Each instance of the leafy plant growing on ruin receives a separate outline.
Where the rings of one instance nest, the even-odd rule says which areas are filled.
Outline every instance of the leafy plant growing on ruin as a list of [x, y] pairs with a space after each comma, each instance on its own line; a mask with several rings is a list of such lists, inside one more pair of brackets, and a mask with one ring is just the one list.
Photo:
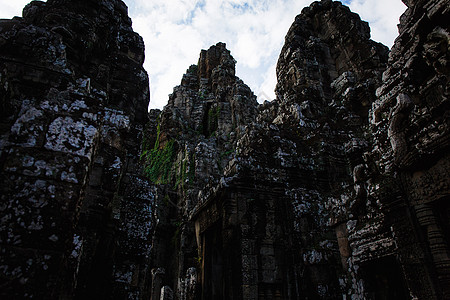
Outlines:
[[157, 183], [166, 184], [170, 177], [170, 171], [173, 163], [174, 155], [174, 140], [172, 139], [166, 142], [163, 147], [160, 147], [160, 124], [158, 124], [157, 131], [157, 137], [153, 149], [144, 150], [140, 158], [145, 160], [144, 176], [146, 176], [151, 182]]
[[196, 263], [198, 268], [201, 268], [202, 264], [202, 257], [200, 256], [195, 257], [194, 259]]

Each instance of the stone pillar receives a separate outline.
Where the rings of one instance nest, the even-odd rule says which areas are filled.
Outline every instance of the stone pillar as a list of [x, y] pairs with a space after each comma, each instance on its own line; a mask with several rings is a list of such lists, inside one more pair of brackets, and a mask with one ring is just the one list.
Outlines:
[[196, 268], [192, 267], [186, 271], [186, 275], [184, 283], [184, 299], [189, 300], [196, 299], [198, 295], [196, 295], [197, 281], [197, 272]]
[[150, 300], [159, 300], [161, 296], [163, 278], [165, 274], [165, 269], [163, 268], [155, 268], [153, 269], [152, 270], [152, 279], [151, 296]]
[[424, 228], [429, 247], [438, 279], [443, 295], [443, 299], [450, 299], [450, 253], [449, 248], [446, 242], [445, 237], [437, 217], [433, 211], [432, 205], [428, 204], [421, 204], [414, 207], [419, 224]]
[[173, 293], [172, 289], [168, 286], [165, 286], [161, 288], [161, 291], [160, 300], [173, 300]]
[[348, 232], [346, 223], [341, 223], [335, 227], [335, 230], [337, 238], [340, 253], [342, 266], [344, 270], [348, 270], [348, 258], [350, 257], [351, 253], [350, 246], [348, 240]]

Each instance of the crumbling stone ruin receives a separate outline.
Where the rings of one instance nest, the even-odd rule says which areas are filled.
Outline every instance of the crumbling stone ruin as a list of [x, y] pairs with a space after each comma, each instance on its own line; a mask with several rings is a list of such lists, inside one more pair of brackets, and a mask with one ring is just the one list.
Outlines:
[[449, 106], [450, 6], [447, 0], [403, 0], [408, 8], [400, 19], [399, 34], [392, 49], [370, 40], [370, 27], [341, 3], [327, 0], [314, 2], [297, 16], [288, 32], [277, 65], [276, 99], [259, 105], [251, 89], [235, 75], [235, 61], [223, 42], [201, 51], [198, 63], [189, 67], [163, 110], [146, 111], [149, 99], [147, 74], [143, 68], [144, 46], [141, 36], [133, 32], [125, 4], [119, 0], [88, 1], [52, 0], [32, 2], [24, 8], [23, 17], [0, 21], [0, 97], [1, 101], [0, 154], [1, 197], [0, 214], [0, 298], [5, 299], [318, 299], [450, 299], [450, 161]]
[[0, 21], [1, 140], [0, 153], [1, 174], [0, 299], [105, 299], [113, 295], [119, 299], [147, 297], [146, 285], [151, 275], [149, 256], [151, 246], [150, 231], [152, 220], [153, 187], [143, 178], [139, 168], [140, 145], [144, 126], [148, 119], [147, 112], [149, 97], [147, 74], [142, 67], [144, 59], [144, 46], [142, 38], [133, 32], [125, 4], [121, 1], [73, 1], [50, 0], [32, 2], [23, 9], [23, 17]]

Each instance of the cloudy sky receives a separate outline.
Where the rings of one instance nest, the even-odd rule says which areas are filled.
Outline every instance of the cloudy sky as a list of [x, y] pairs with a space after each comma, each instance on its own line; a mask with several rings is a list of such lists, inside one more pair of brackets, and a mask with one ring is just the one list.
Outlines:
[[[218, 42], [225, 42], [233, 57], [237, 60], [236, 73], [254, 92], [258, 97], [258, 101], [271, 100], [275, 97], [273, 91], [276, 83], [275, 66], [286, 34], [296, 15], [300, 13], [303, 7], [308, 6], [313, 0], [123, 0], [128, 6], [134, 30], [143, 36], [146, 47], [146, 60], [143, 67], [149, 72], [151, 96], [149, 108], [161, 108], [166, 104], [173, 87], [179, 84], [182, 76], [190, 65], [197, 63], [200, 50], [205, 49]], [[397, 24], [400, 16], [406, 8], [400, 0], [346, 0], [342, 2], [360, 15], [362, 19], [369, 22], [372, 32], [372, 39], [391, 47], [397, 34]], [[21, 15], [22, 8], [30, 0], [0, 0], [0, 18], [11, 18], [16, 15]]]

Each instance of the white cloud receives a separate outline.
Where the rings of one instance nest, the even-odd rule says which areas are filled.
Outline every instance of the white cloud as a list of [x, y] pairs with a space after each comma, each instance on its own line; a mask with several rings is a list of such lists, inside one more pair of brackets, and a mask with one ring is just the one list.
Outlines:
[[150, 75], [151, 85], [151, 97], [150, 108], [161, 107], [167, 102], [168, 94], [172, 92], [172, 88], [180, 82], [182, 75], [191, 64], [197, 63], [199, 51], [219, 42], [225, 42], [237, 62], [237, 75], [243, 79], [252, 89], [256, 95], [263, 94], [263, 98], [274, 99], [275, 65], [286, 34], [296, 15], [300, 13], [302, 8], [309, 4], [310, 0], [284, 0], [266, 1], [256, 0], [246, 1], [238, 0], [178, 1], [179, 5], [174, 7], [173, 1], [157, 0], [149, 2], [142, 0], [130, 1], [130, 14], [133, 20], [133, 28], [143, 36], [148, 51], [145, 66]]
[[[163, 0], [123, 0], [129, 6], [129, 14], [133, 21], [133, 27], [144, 39], [146, 47], [146, 60], [144, 66], [149, 73], [151, 95], [150, 108], [161, 108], [166, 104], [173, 87], [179, 84], [182, 76], [190, 65], [197, 63], [199, 51], [219, 42], [225, 42], [237, 62], [237, 75], [247, 83], [258, 97], [260, 101], [275, 98], [274, 91], [276, 82], [275, 67], [286, 34], [296, 15], [300, 13], [302, 8], [310, 4], [312, 0], [182, 0], [175, 1]], [[396, 24], [400, 15], [406, 8], [400, 0], [345, 0], [345, 4], [349, 5], [352, 11], [359, 13], [362, 19], [369, 21], [372, 31], [372, 38], [391, 47], [397, 34]], [[21, 10], [28, 0], [0, 0], [0, 18], [10, 18], [15, 15], [21, 15]]]
[[[168, 95], [180, 81], [183, 74], [189, 65], [197, 62], [199, 52], [220, 41], [225, 43], [237, 62], [237, 75], [247, 83], [258, 97], [259, 101], [275, 98], [274, 91], [276, 80], [275, 67], [286, 34], [296, 15], [300, 13], [302, 8], [310, 4], [311, 0], [231, 0], [177, 1], [155, 0], [151, 1], [139, 0], [128, 0], [130, 7], [130, 14], [134, 22], [134, 29], [142, 35], [147, 46], [147, 59], [145, 66], [150, 75], [151, 85], [151, 108], [161, 108], [167, 101]], [[397, 34], [398, 18], [405, 8], [400, 0], [350, 0], [345, 2], [365, 20], [370, 22], [373, 38], [391, 47]], [[139, 12], [139, 20], [133, 15], [137, 7]], [[149, 34], [158, 31], [159, 35]]]
[[257, 96], [259, 100], [260, 101], [271, 100], [275, 98], [274, 88], [275, 88], [277, 82], [276, 73], [276, 60], [274, 63], [267, 68], [263, 74], [263, 80], [261, 84], [259, 86], [257, 90], [258, 90]]
[[395, 39], [398, 35], [397, 25], [399, 22], [399, 17], [406, 9], [406, 7], [401, 0], [348, 0], [343, 2], [349, 6], [351, 10], [358, 13], [363, 20], [369, 22], [371, 29], [371, 38], [376, 41], [380, 42], [390, 47], [393, 45]]
[[0, 8], [1, 6], [0, 13], [0, 19], [9, 19], [15, 16], [17, 16], [21, 17], [24, 6], [30, 2], [30, 0], [13, 0], [15, 1], [7, 0], [0, 0]]

